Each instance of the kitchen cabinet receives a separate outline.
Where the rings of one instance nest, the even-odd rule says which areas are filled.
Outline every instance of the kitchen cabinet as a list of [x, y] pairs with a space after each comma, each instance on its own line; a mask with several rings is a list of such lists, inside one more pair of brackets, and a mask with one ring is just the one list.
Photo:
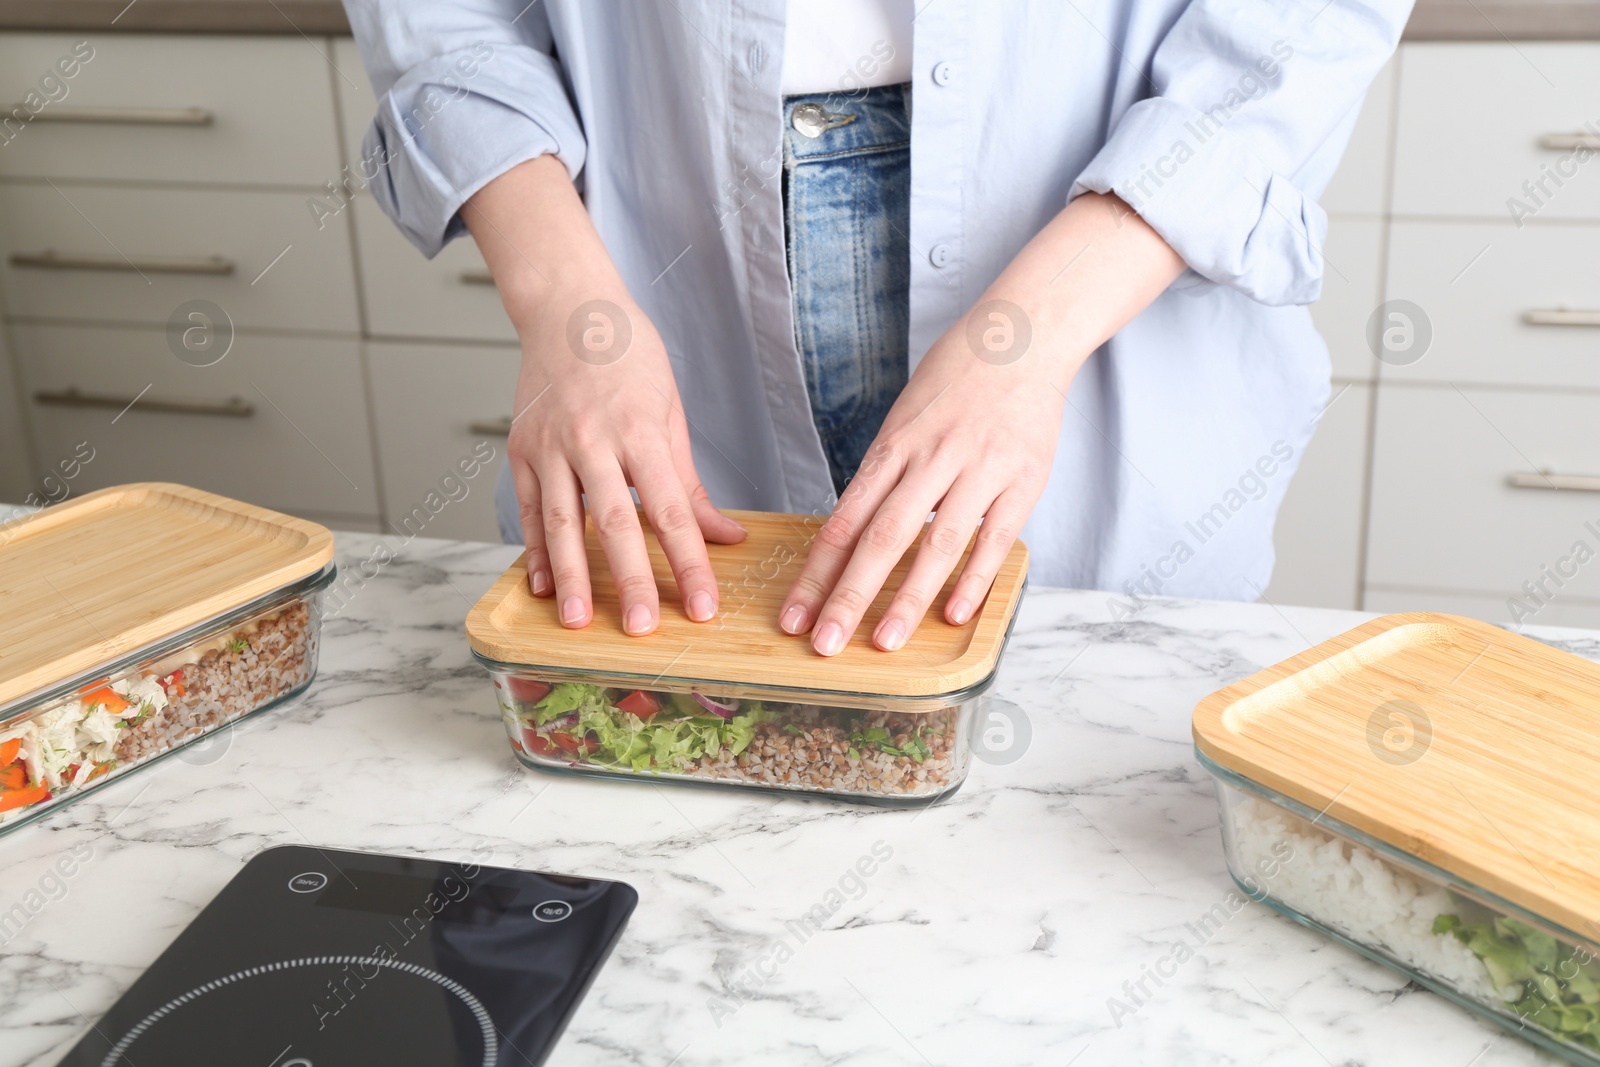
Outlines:
[[1600, 97], [1600, 42], [1415, 43], [1402, 48], [1396, 108], [1396, 147], [1385, 273], [1385, 300], [1410, 300], [1432, 337], [1421, 357], [1380, 363], [1374, 428], [1364, 608], [1450, 608], [1504, 625], [1523, 621], [1600, 626], [1600, 584], [1578, 543], [1600, 546], [1585, 524], [1598, 519], [1600, 460], [1592, 435], [1600, 409], [1600, 262], [1593, 253], [1600, 230], [1600, 134], [1593, 102]]
[[[1278, 565], [1269, 599], [1383, 610], [1451, 609], [1505, 625], [1533, 609], [1539, 622], [1600, 626], [1600, 581], [1572, 558], [1594, 505], [1600, 458], [1585, 442], [1600, 413], [1600, 262], [1592, 252], [1600, 230], [1600, 172], [1574, 145], [1600, 145], [1591, 105], [1600, 95], [1600, 42], [1407, 43], [1370, 94], [1343, 164], [1323, 200], [1330, 216], [1324, 295], [1311, 312], [1329, 345], [1336, 394], [1344, 383], [1354, 387], [1325, 417], [1288, 492], [1277, 526]], [[1368, 323], [1384, 301], [1406, 301], [1426, 348], [1379, 362], [1367, 346]], [[1532, 214], [1513, 215], [1509, 200], [1529, 198], [1521, 183], [1558, 171]], [[1542, 581], [1552, 595], [1529, 601], [1522, 583]], [[1542, 484], [1538, 470], [1549, 467], [1561, 488], [1518, 488]], [[1544, 567], [1574, 572], [1557, 586]]]

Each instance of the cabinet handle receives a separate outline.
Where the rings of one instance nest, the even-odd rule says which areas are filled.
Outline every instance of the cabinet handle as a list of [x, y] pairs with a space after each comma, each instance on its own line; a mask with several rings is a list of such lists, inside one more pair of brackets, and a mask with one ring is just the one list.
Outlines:
[[479, 285], [494, 286], [495, 282], [491, 273], [487, 270], [467, 270], [460, 273], [460, 283], [471, 285]]
[[499, 419], [474, 421], [469, 424], [469, 431], [475, 435], [490, 436], [508, 436], [511, 430], [512, 419], [508, 416]]
[[40, 404], [67, 407], [125, 410], [137, 401], [143, 411], [193, 415], [205, 415], [247, 418], [254, 415], [254, 405], [236, 396], [223, 401], [151, 398], [142, 400], [137, 397], [84, 393], [73, 387], [58, 391], [37, 391], [33, 399]]
[[1544, 472], [1536, 474], [1517, 472], [1508, 476], [1507, 484], [1515, 488], [1558, 490], [1563, 491], [1600, 492], [1600, 476], [1566, 475]]
[[32, 123], [40, 121], [150, 126], [210, 126], [214, 120], [213, 112], [202, 108], [123, 108], [101, 107], [70, 107], [50, 106], [31, 116]]
[[63, 255], [51, 249], [36, 253], [15, 253], [10, 256], [11, 265], [18, 268], [56, 270], [82, 270], [217, 275], [233, 274], [234, 266], [232, 261], [220, 256], [194, 257], [146, 257], [131, 259], [106, 257]]
[[1584, 133], [1568, 133], [1566, 134], [1547, 134], [1542, 136], [1539, 141], [1540, 147], [1547, 150], [1573, 150], [1583, 148], [1600, 149], [1600, 134]]
[[1600, 326], [1600, 309], [1575, 309], [1558, 308], [1554, 309], [1531, 309], [1524, 312], [1522, 318], [1525, 323], [1533, 325], [1595, 327]]

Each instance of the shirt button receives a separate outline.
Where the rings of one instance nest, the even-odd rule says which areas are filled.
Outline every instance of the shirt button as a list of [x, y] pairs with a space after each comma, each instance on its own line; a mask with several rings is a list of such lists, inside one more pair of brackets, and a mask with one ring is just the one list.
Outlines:
[[933, 246], [929, 253], [929, 261], [937, 268], [943, 268], [951, 261], [953, 253], [949, 245], [940, 243]]
[[933, 81], [938, 85], [945, 86], [951, 82], [953, 77], [953, 70], [951, 64], [947, 62], [940, 62], [933, 67], [931, 73]]

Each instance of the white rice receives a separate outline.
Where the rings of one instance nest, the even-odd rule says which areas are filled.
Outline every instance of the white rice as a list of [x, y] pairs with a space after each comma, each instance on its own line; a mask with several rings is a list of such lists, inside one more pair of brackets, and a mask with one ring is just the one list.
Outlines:
[[1431, 928], [1437, 915], [1458, 912], [1458, 906], [1445, 890], [1387, 862], [1370, 849], [1318, 829], [1308, 821], [1263, 800], [1234, 794], [1231, 806], [1238, 869], [1263, 869], [1256, 864], [1282, 856], [1280, 841], [1293, 848], [1292, 859], [1280, 863], [1269, 892], [1276, 900], [1358, 942], [1381, 950], [1410, 967], [1488, 1005], [1505, 1009], [1505, 1000], [1493, 984], [1482, 962], [1452, 934], [1434, 934]]

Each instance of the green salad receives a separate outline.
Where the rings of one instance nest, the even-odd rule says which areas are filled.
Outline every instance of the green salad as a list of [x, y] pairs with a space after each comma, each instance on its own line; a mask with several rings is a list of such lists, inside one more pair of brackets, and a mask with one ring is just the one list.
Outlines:
[[727, 753], [736, 757], [751, 744], [757, 724], [775, 718], [759, 701], [725, 701], [685, 694], [657, 694], [641, 690], [610, 689], [588, 683], [568, 682], [549, 687], [542, 683], [511, 679], [511, 706], [522, 730], [523, 747], [532, 755], [564, 758], [640, 771], [652, 768], [676, 771], [695, 760]]
[[1452, 934], [1478, 957], [1508, 1004], [1521, 1018], [1578, 1045], [1600, 1052], [1600, 961], [1585, 949], [1574, 948], [1520, 921], [1499, 915], [1463, 900], [1462, 914], [1441, 914], [1433, 921], [1434, 934]]

